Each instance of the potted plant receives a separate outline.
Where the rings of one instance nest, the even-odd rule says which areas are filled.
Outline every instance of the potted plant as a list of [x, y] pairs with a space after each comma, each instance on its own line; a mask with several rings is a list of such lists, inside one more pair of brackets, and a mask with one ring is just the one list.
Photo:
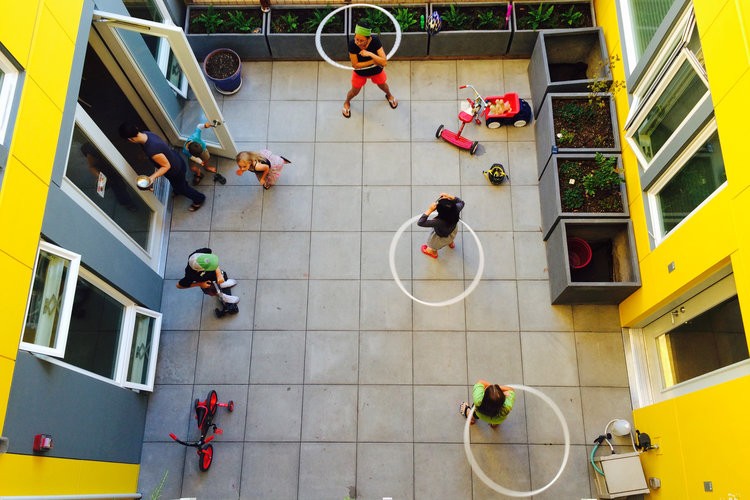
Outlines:
[[242, 84], [241, 71], [242, 66], [240, 57], [237, 53], [230, 49], [226, 48], [221, 48], [211, 51], [205, 58], [203, 64], [204, 71], [208, 79], [213, 82], [216, 89], [220, 94], [229, 95], [236, 93], [240, 88]]
[[442, 19], [442, 27], [439, 33], [429, 36], [429, 55], [440, 57], [450, 56], [459, 57], [498, 56], [506, 54], [511, 35], [510, 26], [510, 7], [508, 2], [492, 3], [430, 4], [431, 13], [437, 11]]
[[550, 159], [553, 154], [612, 153], [620, 153], [619, 133], [614, 100], [610, 93], [550, 93], [544, 101], [534, 125], [536, 137], [538, 172], [540, 178]]
[[572, 0], [570, 1], [544, 2], [535, 1], [513, 2], [513, 8], [512, 25], [513, 35], [508, 51], [508, 55], [523, 57], [529, 57], [533, 50], [540, 30], [569, 30], [595, 26], [594, 10], [590, 0]]
[[539, 181], [539, 185], [543, 239], [547, 239], [552, 231], [561, 219], [626, 218], [630, 216], [627, 202], [626, 187], [621, 175], [622, 171], [621, 155], [605, 155], [597, 153], [592, 155], [556, 155], [552, 157], [550, 166], [543, 173]]
[[[291, 6], [289, 7], [275, 7], [269, 12], [266, 29], [267, 37], [273, 59], [288, 60], [323, 60], [317, 50], [315, 42], [315, 34], [321, 22], [334, 9], [330, 7], [318, 6], [307, 6], [303, 7]], [[333, 59], [339, 59], [348, 58], [347, 46], [348, 42], [345, 27], [345, 13], [339, 13], [328, 20], [321, 33], [321, 45], [324, 51]]]
[[[427, 4], [411, 4], [407, 5], [398, 5], [385, 7], [394, 17], [398, 23], [402, 33], [400, 45], [393, 58], [412, 57], [426, 57], [428, 47], [428, 36], [424, 28], [425, 19], [428, 13]], [[383, 13], [377, 9], [356, 7], [351, 9], [351, 17], [349, 25], [349, 36], [353, 36], [355, 26], [359, 23], [365, 23], [379, 36], [387, 54], [395, 42], [395, 29], [391, 20]]]
[[[632, 225], [630, 219], [602, 219], [595, 222], [584, 219], [572, 220], [562, 219], [554, 228], [546, 242], [551, 304], [619, 304], [641, 286]], [[588, 262], [578, 260], [576, 244], [584, 241], [590, 252]]]
[[608, 56], [603, 30], [599, 27], [567, 31], [540, 31], [528, 68], [532, 104], [536, 115], [548, 92], [585, 92], [595, 85], [602, 89], [608, 89], [612, 83], [611, 67], [614, 63]]
[[271, 55], [263, 30], [264, 24], [264, 14], [257, 8], [245, 8], [239, 7], [229, 8], [221, 7], [189, 5], [186, 17], [185, 32], [189, 43], [197, 59], [201, 60], [210, 52], [218, 48], [228, 48], [234, 51], [244, 60], [257, 60], [270, 59]]

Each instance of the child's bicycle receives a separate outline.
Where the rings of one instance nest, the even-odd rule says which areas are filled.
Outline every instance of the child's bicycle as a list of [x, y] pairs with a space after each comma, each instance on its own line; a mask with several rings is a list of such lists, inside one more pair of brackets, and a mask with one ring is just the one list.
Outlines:
[[178, 443], [188, 447], [196, 447], [199, 460], [199, 470], [206, 471], [210, 468], [213, 458], [213, 447], [210, 443], [216, 436], [207, 434], [212, 431], [216, 434], [223, 434], [222, 429], [212, 422], [218, 407], [226, 407], [229, 412], [232, 412], [234, 408], [234, 402], [230, 400], [226, 403], [222, 403], [218, 402], [218, 397], [215, 390], [210, 390], [205, 401], [195, 400], [194, 404], [195, 416], [200, 433], [200, 438], [196, 441], [182, 441], [173, 433], [168, 434], [172, 439]]
[[467, 84], [459, 87], [459, 89], [469, 88], [473, 90], [475, 94], [475, 100], [467, 98], [470, 107], [466, 109], [462, 108], [458, 115], [458, 117], [461, 123], [457, 132], [453, 132], [447, 129], [441, 124], [438, 128], [435, 134], [437, 138], [441, 138], [454, 145], [462, 149], [468, 150], [470, 154], [474, 155], [480, 142], [473, 141], [461, 135], [466, 124], [474, 120], [478, 124], [482, 124], [479, 115], [488, 104], [485, 100], [472, 85]]

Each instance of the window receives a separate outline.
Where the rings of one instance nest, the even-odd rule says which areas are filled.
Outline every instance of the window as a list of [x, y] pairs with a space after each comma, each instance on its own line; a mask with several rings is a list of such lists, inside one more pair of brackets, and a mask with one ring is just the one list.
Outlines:
[[750, 371], [750, 358], [733, 274], [729, 274], [677, 306], [642, 329], [642, 338], [645, 343], [649, 389], [654, 402], [678, 396], [747, 375]]
[[648, 169], [654, 162], [666, 144], [678, 136], [677, 132], [687, 124], [688, 119], [694, 115], [699, 104], [710, 98], [709, 88], [693, 61], [682, 54], [660, 85], [645, 104], [643, 111], [635, 120], [635, 130], [629, 133], [629, 138], [644, 169]]
[[629, 59], [633, 67], [643, 55], [672, 6], [676, 0], [626, 0], [621, 3], [623, 14], [623, 19], [626, 23], [628, 35], [625, 36]]
[[[714, 125], [702, 133], [685, 151], [686, 161], [677, 160], [648, 194], [657, 217], [657, 235], [662, 237], [668, 233], [687, 217], [726, 182], [726, 176], [719, 137]], [[711, 135], [705, 140], [707, 134]]]
[[41, 242], [39, 249], [21, 344], [22, 349], [43, 355], [51, 356], [53, 360], [87, 374], [128, 388], [152, 390], [153, 385], [161, 322], [161, 314], [138, 306], [102, 280], [80, 266], [80, 256], [45, 242]]
[[7, 162], [10, 142], [10, 130], [18, 93], [19, 69], [5, 53], [1, 46], [0, 48], [0, 168], [4, 168]]

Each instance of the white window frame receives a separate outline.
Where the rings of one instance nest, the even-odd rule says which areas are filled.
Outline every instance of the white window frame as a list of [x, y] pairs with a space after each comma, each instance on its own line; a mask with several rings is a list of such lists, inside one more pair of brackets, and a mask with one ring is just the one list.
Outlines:
[[[60, 312], [59, 321], [55, 335], [55, 345], [50, 347], [25, 342], [21, 334], [20, 348], [28, 351], [51, 356], [64, 357], [72, 308], [80, 266], [81, 256], [77, 254], [47, 242], [41, 240], [37, 251], [32, 278], [32, 290], [40, 257], [42, 251], [64, 259], [69, 262], [68, 271], [64, 286], [64, 293], [60, 300]], [[30, 311], [32, 294], [30, 288], [24, 319], [24, 330]]]
[[[107, 383], [134, 390], [153, 391], [161, 328], [162, 314], [140, 306], [93, 273], [80, 266], [81, 256], [44, 241], [40, 241], [33, 276], [35, 280], [39, 253], [42, 250], [70, 260], [71, 264], [67, 278], [65, 292], [60, 308], [61, 316], [55, 348], [51, 349], [47, 347], [21, 341], [19, 348], [39, 356], [47, 361]], [[65, 362], [64, 358], [77, 281], [79, 277], [85, 279], [88, 283], [118, 302], [123, 306], [123, 319], [121, 323], [114, 373], [114, 378], [105, 377]], [[148, 380], [145, 385], [127, 381], [131, 346], [137, 313], [155, 318], [151, 347], [149, 354]], [[26, 324], [31, 297], [31, 292], [28, 299], [24, 325]]]
[[630, 334], [640, 335], [645, 347], [649, 388], [642, 388], [642, 394], [650, 394], [652, 401], [645, 403], [650, 404], [670, 399], [720, 384], [738, 378], [750, 375], [750, 359], [739, 362], [674, 385], [665, 388], [663, 383], [661, 365], [657, 343], [657, 339], [663, 334], [671, 330], [678, 322], [683, 323], [699, 315], [726, 300], [737, 295], [734, 276], [730, 274], [694, 296], [670, 309], [661, 316], [640, 330], [631, 330]]
[[9, 124], [19, 76], [19, 72], [15, 65], [0, 51], [0, 70], [3, 74], [2, 79], [2, 83], [0, 86], [0, 142], [5, 142]]
[[[152, 211], [148, 241], [145, 249], [140, 246], [129, 234], [118, 225], [99, 207], [94, 203], [65, 175], [61, 185], [61, 190], [67, 194], [71, 199], [96, 220], [119, 241], [153, 269], [158, 271], [160, 264], [160, 260], [166, 213], [166, 206], [150, 191], [134, 190]], [[75, 123], [89, 138], [106, 159], [122, 176], [126, 181], [130, 179], [134, 180], [138, 175], [85, 111], [78, 103], [75, 114]], [[72, 154], [69, 147], [68, 155]], [[71, 129], [71, 139], [73, 134]]]
[[[711, 99], [710, 88], [705, 73], [694, 57], [689, 57], [684, 48], [671, 64], [666, 73], [654, 90], [640, 109], [638, 114], [630, 125], [626, 137], [643, 170], [647, 171], [650, 167], [660, 161], [674, 139], [706, 100]], [[645, 157], [642, 151], [636, 135], [640, 127], [672, 81], [685, 62], [689, 64], [706, 87], [706, 91], [693, 108], [683, 119], [680, 124], [673, 132], [668, 140], [663, 144], [661, 148], [650, 160]]]
[[665, 233], [661, 218], [661, 212], [658, 201], [658, 195], [671, 179], [679, 172], [711, 135], [717, 131], [716, 119], [712, 119], [710, 123], [699, 132], [684, 148], [680, 154], [662, 174], [646, 193], [647, 202], [649, 206], [654, 239], [657, 246], [680, 227], [706, 204], [726, 188], [727, 182], [722, 183], [717, 189], [697, 206], [673, 228]]

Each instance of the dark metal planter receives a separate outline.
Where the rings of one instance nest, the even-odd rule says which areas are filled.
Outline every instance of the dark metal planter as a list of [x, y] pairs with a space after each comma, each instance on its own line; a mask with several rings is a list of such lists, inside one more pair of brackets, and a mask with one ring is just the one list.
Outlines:
[[591, 91], [594, 84], [609, 88], [612, 82], [612, 76], [609, 67], [609, 58], [602, 28], [598, 27], [563, 31], [540, 31], [528, 69], [531, 97], [536, 117], [547, 93], [576, 92], [584, 92]]
[[[280, 9], [289, 10], [308, 10], [312, 11], [327, 7], [310, 5], [302, 6], [289, 6], [285, 5], [272, 9], [267, 15], [265, 31], [273, 60], [323, 60], [316, 47], [315, 40], [315, 33], [274, 33], [272, 27], [273, 16], [278, 13]], [[321, 45], [326, 54], [333, 60], [348, 60], [348, 40], [346, 29], [348, 22], [348, 11], [340, 12], [335, 16], [345, 16], [342, 31], [338, 33], [321, 33]]]
[[[187, 10], [185, 30], [187, 39], [197, 59], [202, 60], [212, 51], [219, 48], [228, 48], [236, 52], [242, 60], [271, 60], [271, 54], [265, 34], [265, 18], [267, 14], [263, 14], [261, 33], [244, 33], [240, 34], [228, 33], [196, 34], [190, 33], [190, 12], [194, 9], [206, 10], [204, 6], [189, 5]], [[217, 10], [242, 10], [237, 7], [213, 7]]]
[[610, 94], [594, 94], [592, 95], [606, 99], [605, 105], [608, 105], [611, 119], [611, 132], [614, 139], [614, 147], [599, 147], [595, 145], [585, 148], [575, 148], [559, 146], [554, 127], [552, 104], [553, 100], [562, 99], [571, 99], [590, 98], [592, 94], [584, 93], [549, 93], [541, 106], [540, 111], [534, 123], [536, 143], [538, 168], [538, 175], [541, 177], [553, 154], [594, 154], [598, 152], [605, 154], [621, 153], [618, 124], [614, 99]]
[[[542, 233], [544, 241], [548, 239], [551, 233], [561, 220], [582, 219], [586, 220], [597, 219], [629, 218], [629, 212], [626, 187], [625, 182], [621, 183], [620, 193], [622, 198], [623, 211], [619, 212], [563, 212], [560, 185], [559, 165], [568, 160], [594, 160], [594, 154], [567, 155], [555, 155], [551, 158], [549, 166], [544, 171], [539, 181], [539, 188], [541, 208]], [[621, 155], [617, 154], [617, 170], [622, 171], [622, 162]]]
[[[537, 7], [542, 3], [548, 5], [553, 4], [587, 4], [590, 10], [590, 15], [593, 22], [592, 25], [595, 25], [594, 9], [590, 0], [578, 1], [573, 0], [568, 2], [562, 1], [555, 2], [543, 1], [535, 1], [513, 2], [512, 38], [508, 48], [508, 55], [516, 57], [530, 57], [532, 53], [540, 31], [552, 32], [557, 30], [543, 29], [545, 30], [531, 30], [518, 28], [518, 5], [527, 5]], [[571, 28], [569, 29], [560, 29], [559, 31], [565, 32], [581, 28]]]
[[[641, 286], [639, 269], [631, 220], [615, 219], [583, 220], [569, 220], [563, 219], [553, 230], [546, 243], [551, 303], [556, 305], [563, 304], [619, 304]], [[581, 269], [572, 269], [569, 256], [567, 240], [575, 237], [580, 238], [586, 241], [592, 249], [592, 257], [590, 263]]]
[[[441, 31], [437, 34], [429, 36], [429, 57], [468, 57], [501, 56], [506, 54], [511, 35], [510, 25], [501, 30], [476, 30], [454, 31]], [[510, 8], [508, 2], [499, 2], [495, 4], [479, 3], [463, 3], [455, 4], [461, 6], [469, 6], [476, 5], [486, 7], [492, 5], [503, 7], [503, 12]], [[441, 14], [448, 9], [450, 4], [430, 4], [430, 14], [436, 10]]]

